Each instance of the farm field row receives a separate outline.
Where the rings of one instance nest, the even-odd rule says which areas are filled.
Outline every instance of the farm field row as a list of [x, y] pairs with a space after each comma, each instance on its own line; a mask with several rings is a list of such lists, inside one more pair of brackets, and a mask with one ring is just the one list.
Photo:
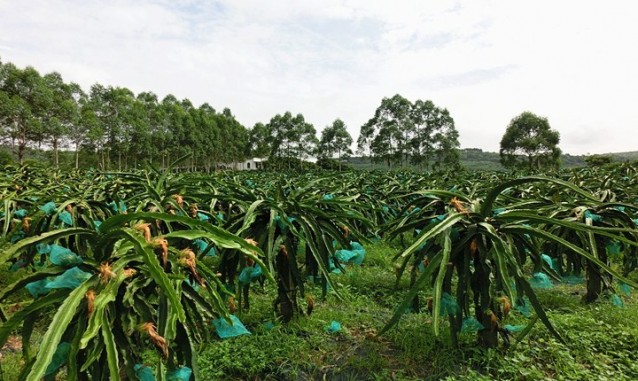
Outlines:
[[219, 379], [411, 379], [472, 378], [531, 379], [636, 378], [632, 351], [637, 340], [632, 292], [636, 277], [638, 175], [635, 167], [625, 164], [601, 168], [590, 168], [545, 175], [522, 176], [500, 173], [468, 173], [360, 172], [292, 174], [263, 172], [179, 173], [154, 169], [130, 172], [79, 171], [70, 173], [9, 166], [0, 175], [0, 214], [2, 271], [0, 344], [15, 344], [16, 353], [3, 349], [2, 370], [4, 379], [87, 379]]

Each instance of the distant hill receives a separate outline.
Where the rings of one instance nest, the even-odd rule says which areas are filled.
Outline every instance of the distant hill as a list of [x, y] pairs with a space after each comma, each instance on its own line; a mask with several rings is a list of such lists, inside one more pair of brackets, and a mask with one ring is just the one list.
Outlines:
[[[460, 150], [460, 156], [461, 164], [466, 168], [472, 170], [504, 170], [504, 168], [500, 163], [500, 155], [496, 152], [487, 152], [477, 148], [466, 148]], [[348, 159], [348, 163], [356, 169], [387, 169], [386, 164], [377, 163], [372, 165], [369, 159], [364, 157], [352, 157]], [[585, 161], [587, 155], [577, 155], [563, 154], [561, 157], [561, 167], [566, 168], [583, 167], [587, 165]], [[638, 151], [631, 152], [611, 153], [605, 154], [613, 157], [615, 162], [633, 161], [638, 160]]]
[[611, 153], [607, 154], [613, 157], [614, 157], [615, 161], [619, 162], [634, 161], [638, 160], [638, 151], [629, 151], [631, 152]]

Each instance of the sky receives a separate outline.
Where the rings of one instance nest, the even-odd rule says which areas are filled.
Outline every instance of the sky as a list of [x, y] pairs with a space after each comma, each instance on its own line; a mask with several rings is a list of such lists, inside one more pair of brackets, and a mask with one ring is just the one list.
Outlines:
[[384, 97], [400, 94], [412, 101], [427, 100], [450, 111], [460, 135], [461, 147], [498, 151], [500, 140], [510, 120], [526, 110], [547, 118], [552, 128], [560, 132], [563, 153], [590, 154], [638, 150], [638, 64], [636, 3], [632, 1], [549, 0], [521, 1], [511, 0], [417, 1], [331, 0], [312, 1], [254, 0], [136, 0], [0, 0], [0, 60], [22, 67], [33, 66], [43, 74], [57, 70], [66, 81], [79, 83], [86, 91], [94, 83], [126, 87], [137, 93], [144, 91], [190, 99], [196, 106], [206, 102], [219, 111], [228, 106], [241, 124], [250, 127], [285, 112], [300, 113], [319, 131], [340, 117], [356, 141], [361, 125], [371, 118]]

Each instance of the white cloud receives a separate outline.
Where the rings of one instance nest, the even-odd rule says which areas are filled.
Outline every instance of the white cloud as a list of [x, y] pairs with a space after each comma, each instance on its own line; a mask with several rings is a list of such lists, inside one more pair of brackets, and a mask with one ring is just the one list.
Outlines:
[[229, 106], [241, 122], [248, 126], [286, 111], [300, 112], [320, 130], [336, 118], [343, 118], [356, 140], [360, 125], [372, 116], [382, 97], [399, 93], [411, 99], [431, 99], [436, 104], [449, 109], [456, 121], [462, 146], [495, 150], [509, 120], [526, 109], [549, 118], [550, 124], [562, 133], [562, 150], [573, 154], [636, 150], [633, 128], [638, 122], [638, 112], [634, 106], [638, 90], [638, 52], [632, 48], [638, 27], [632, 19], [632, 2], [555, 1], [507, 2], [489, 0], [452, 2], [333, 0], [311, 2], [287, 1], [181, 1], [155, 0], [103, 2], [62, 0], [0, 1], [0, 55], [3, 61], [34, 66], [43, 72], [59, 71], [66, 80], [79, 82], [86, 88], [95, 82], [127, 87], [136, 92], [152, 91], [161, 96], [171, 93], [180, 98], [187, 97], [196, 104], [207, 102], [219, 109]]

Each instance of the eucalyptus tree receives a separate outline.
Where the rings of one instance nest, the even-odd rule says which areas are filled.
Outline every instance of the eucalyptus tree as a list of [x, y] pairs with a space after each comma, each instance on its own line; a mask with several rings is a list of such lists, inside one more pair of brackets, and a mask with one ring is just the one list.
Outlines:
[[78, 84], [66, 84], [59, 73], [54, 72], [45, 75], [43, 78], [44, 83], [49, 89], [52, 98], [45, 113], [44, 126], [44, 135], [50, 143], [53, 150], [55, 167], [59, 166], [59, 153], [60, 144], [64, 141], [64, 137], [69, 135], [70, 131], [70, 126], [76, 124], [79, 114], [78, 105], [75, 96], [79, 90]]
[[268, 131], [266, 126], [262, 123], [256, 123], [248, 132], [248, 142], [246, 148], [246, 155], [254, 157], [263, 157], [267, 156], [270, 152], [270, 147], [267, 141], [268, 137]]
[[125, 156], [124, 166], [128, 169], [131, 164], [137, 168], [140, 163], [150, 159], [153, 149], [151, 132], [150, 127], [151, 121], [147, 106], [136, 98], [131, 98], [127, 115], [128, 135], [130, 138]]
[[248, 133], [245, 127], [238, 122], [230, 109], [226, 108], [222, 112], [217, 114], [216, 118], [217, 122], [220, 127], [222, 147], [222, 158], [227, 163], [235, 163], [244, 159], [245, 155], [246, 146], [248, 143]]
[[353, 143], [353, 139], [347, 130], [345, 123], [340, 119], [336, 119], [331, 125], [326, 127], [322, 132], [318, 148], [318, 156], [324, 158], [331, 158], [336, 155], [339, 162], [339, 170], [341, 170], [341, 158], [345, 155], [352, 155], [352, 151], [350, 147]]
[[171, 161], [180, 156], [178, 151], [176, 151], [181, 133], [181, 121], [184, 111], [178, 99], [174, 95], [170, 94], [162, 99], [160, 108], [161, 110], [162, 122], [158, 131], [161, 135], [164, 143], [162, 158], [163, 166], [167, 166]]
[[409, 137], [413, 129], [410, 118], [411, 103], [406, 99], [398, 94], [390, 98], [384, 98], [375, 112], [374, 117], [369, 120], [361, 129], [361, 134], [367, 142], [369, 139], [369, 145], [371, 152], [377, 160], [384, 161], [389, 167], [396, 163], [403, 163], [403, 159], [407, 159], [407, 150]]
[[426, 101], [418, 100], [412, 105], [411, 114], [414, 130], [410, 143], [412, 163], [416, 164], [420, 167], [423, 166], [427, 168], [433, 160], [435, 165], [453, 165], [458, 163], [459, 159], [458, 149], [459, 145], [458, 138], [459, 134], [455, 127], [453, 119], [447, 109], [442, 109], [434, 105], [432, 101]]
[[115, 88], [109, 87], [107, 90], [106, 104], [105, 105], [109, 116], [107, 125], [110, 125], [108, 140], [110, 147], [117, 156], [117, 165], [118, 171], [128, 167], [129, 162], [129, 158], [134, 148], [133, 144], [134, 138], [142, 138], [143, 133], [139, 130], [145, 128], [144, 124], [145, 112], [137, 103], [133, 92], [126, 88]]
[[127, 123], [127, 109], [133, 97], [133, 93], [127, 89], [121, 88], [105, 87], [99, 84], [96, 84], [91, 87], [90, 96], [91, 107], [97, 117], [98, 122], [90, 133], [92, 142], [96, 147], [101, 156], [101, 163], [103, 168], [109, 168], [112, 160], [111, 154], [117, 154], [118, 158], [118, 167], [121, 168], [122, 153], [126, 150], [128, 143], [130, 129]]
[[294, 117], [289, 111], [282, 115], [278, 114], [270, 120], [266, 127], [268, 134], [267, 142], [270, 146], [271, 150], [269, 155], [270, 159], [285, 159], [289, 168], [291, 168], [291, 159], [296, 158], [301, 160], [311, 153], [317, 141], [315, 128], [310, 124], [306, 122], [302, 114], [298, 114]]
[[297, 140], [295, 152], [295, 156], [299, 159], [303, 169], [303, 161], [313, 154], [314, 154], [318, 143], [318, 140], [316, 135], [316, 131], [313, 125], [309, 123], [304, 123], [299, 126], [297, 133]]
[[547, 119], [526, 111], [512, 119], [507, 128], [500, 143], [500, 152], [501, 162], [505, 167], [512, 168], [525, 168], [529, 169], [556, 168], [559, 164], [561, 151], [558, 145], [560, 138], [559, 132], [551, 128]]
[[164, 112], [165, 122], [164, 127], [165, 138], [167, 139], [166, 150], [166, 156], [165, 163], [171, 163], [171, 158], [174, 159], [185, 154], [184, 150], [180, 148], [181, 140], [184, 134], [182, 126], [182, 119], [186, 117], [185, 112], [179, 100], [174, 95], [168, 94], [162, 101], [162, 107]]
[[146, 158], [152, 163], [154, 163], [156, 158], [161, 162], [161, 156], [166, 146], [166, 142], [164, 138], [164, 134], [162, 130], [164, 121], [164, 114], [159, 102], [157, 95], [152, 92], [143, 92], [138, 94], [136, 98], [137, 104], [143, 108], [145, 123], [147, 123], [147, 130], [144, 138], [146, 146], [143, 149], [147, 150], [147, 154]]
[[359, 135], [357, 139], [357, 146], [356, 151], [358, 155], [364, 156], [368, 156], [370, 160], [371, 165], [373, 166], [376, 160], [374, 156], [371, 148], [372, 142], [372, 138], [374, 135], [374, 131], [372, 123], [372, 120], [370, 120], [363, 125], [362, 124]]
[[195, 168], [198, 154], [202, 146], [202, 133], [197, 127], [195, 120], [197, 111], [189, 99], [184, 99], [180, 102], [183, 112], [178, 130], [179, 131], [178, 140], [178, 144], [179, 156], [190, 154], [191, 160], [191, 168]]
[[2, 130], [2, 136], [7, 137], [13, 146], [17, 145], [18, 162], [22, 165], [25, 150], [29, 143], [35, 141], [43, 141], [43, 121], [45, 117], [45, 111], [51, 103], [51, 94], [37, 70], [31, 67], [20, 69], [11, 63], [2, 65], [0, 73], [0, 126]]
[[96, 117], [97, 122], [93, 127], [89, 135], [91, 144], [95, 147], [96, 151], [100, 157], [101, 167], [106, 170], [110, 165], [110, 152], [111, 145], [108, 138], [113, 135], [111, 132], [114, 128], [111, 118], [115, 113], [109, 106], [111, 95], [109, 89], [97, 83], [90, 88], [90, 106]]
[[397, 164], [404, 165], [411, 163], [428, 167], [431, 161], [436, 165], [454, 165], [458, 163], [458, 132], [455, 128], [453, 119], [447, 110], [438, 108], [430, 101], [425, 101], [418, 100], [413, 104], [405, 98], [398, 94], [390, 98], [384, 98], [371, 119], [361, 127], [358, 143], [358, 151], [363, 152], [369, 150], [373, 160], [384, 162], [389, 166]]
[[223, 146], [221, 138], [221, 134], [218, 123], [215, 109], [207, 103], [204, 103], [198, 108], [196, 116], [196, 124], [202, 133], [202, 145], [198, 162], [202, 165], [209, 171], [219, 159]]
[[66, 121], [65, 131], [66, 135], [62, 139], [68, 144], [72, 144], [75, 152], [74, 166], [77, 170], [79, 167], [79, 153], [82, 146], [88, 143], [88, 132], [97, 124], [97, 119], [95, 114], [90, 107], [89, 102], [89, 97], [76, 82], [69, 84], [71, 98], [73, 102], [72, 113]]

